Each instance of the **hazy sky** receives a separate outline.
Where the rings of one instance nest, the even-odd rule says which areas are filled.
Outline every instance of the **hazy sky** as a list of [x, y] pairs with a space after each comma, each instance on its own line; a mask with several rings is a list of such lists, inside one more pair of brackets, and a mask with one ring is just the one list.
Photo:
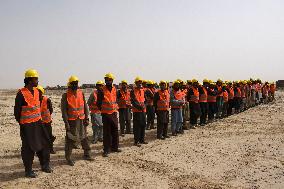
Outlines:
[[83, 83], [93, 83], [102, 78], [106, 72], [113, 72], [116, 77], [116, 83], [123, 79], [131, 81], [138, 75], [146, 79], [158, 80], [163, 79], [167, 80], [196, 78], [201, 80], [205, 77], [212, 79], [222, 78], [231, 80], [257, 77], [269, 80], [284, 79], [284, 0], [278, 0], [47, 0], [0, 0], [0, 88], [17, 88], [23, 86], [23, 75], [25, 70], [29, 68], [37, 69], [40, 74], [40, 84], [45, 86], [58, 84], [65, 85], [69, 76], [73, 74], [77, 75]]

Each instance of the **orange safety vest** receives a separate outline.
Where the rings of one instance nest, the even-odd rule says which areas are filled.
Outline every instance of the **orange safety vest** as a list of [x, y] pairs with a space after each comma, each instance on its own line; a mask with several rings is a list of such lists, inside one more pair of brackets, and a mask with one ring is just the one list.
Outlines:
[[89, 105], [90, 112], [93, 114], [100, 114], [101, 112], [98, 107], [97, 104], [97, 90], [94, 90], [93, 94], [92, 95], [94, 96], [94, 100], [92, 104]]
[[[180, 90], [176, 91], [173, 91], [175, 101], [176, 100], [182, 100], [180, 101], [184, 100], [184, 93]], [[176, 109], [182, 108], [182, 105], [178, 104], [174, 103], [176, 102], [171, 102], [171, 108]]]
[[234, 96], [240, 98], [241, 96], [241, 91], [240, 87], [237, 87], [237, 93], [233, 94], [236, 95]]
[[263, 95], [267, 96], [269, 91], [269, 87], [265, 85], [263, 87]]
[[[146, 96], [146, 103], [148, 106], [152, 106], [153, 104], [153, 98], [150, 98]], [[154, 95], [156, 91], [154, 88], [149, 88], [147, 89], [146, 88], [146, 92], [148, 90], [153, 96], [154, 96]]]
[[273, 93], [275, 93], [276, 89], [276, 86], [273, 84], [271, 84], [270, 87], [270, 91]]
[[217, 95], [221, 97], [223, 96], [223, 93], [222, 86], [217, 86], [218, 92], [218, 93], [221, 92], [221, 93]]
[[[209, 95], [208, 94], [207, 102], [214, 102], [215, 104], [217, 96]], [[208, 89], [212, 92], [214, 92], [214, 89]]]
[[130, 98], [130, 90], [129, 92], [128, 88], [126, 92], [121, 89], [120, 92], [121, 95], [119, 99], [118, 100], [118, 104], [119, 108], [126, 108], [131, 105]]
[[67, 96], [68, 110], [67, 112], [68, 116], [68, 120], [75, 120], [79, 118], [80, 120], [85, 119], [85, 115], [84, 108], [85, 110], [83, 95], [83, 93], [79, 88], [76, 92], [76, 94], [70, 90], [67, 90]]
[[261, 88], [262, 88], [261, 84], [257, 83], [256, 86], [258, 92], [261, 92]]
[[39, 92], [37, 88], [33, 88], [34, 94], [34, 95], [26, 88], [25, 88], [20, 89], [20, 90], [27, 104], [26, 106], [22, 106], [21, 114], [20, 119], [20, 124], [24, 124], [36, 122], [40, 120], [41, 118], [40, 103], [39, 96]]
[[234, 97], [234, 90], [231, 86], [229, 89], [229, 92], [228, 96], [229, 94], [229, 98], [231, 101]]
[[118, 107], [117, 100], [116, 102], [117, 94], [116, 89], [113, 85], [111, 92], [105, 85], [103, 88], [103, 91], [104, 97], [102, 101], [101, 113], [106, 114], [111, 114], [115, 112], [117, 112]]
[[43, 123], [50, 123], [51, 121], [51, 114], [48, 108], [47, 104], [48, 98], [45, 96], [44, 95], [41, 103], [41, 118]]
[[227, 91], [225, 91], [227, 90], [223, 91], [223, 98], [224, 102], [228, 102], [229, 98], [229, 95]]
[[187, 92], [186, 88], [185, 90], [181, 90], [181, 93], [184, 99], [186, 99]]
[[199, 93], [198, 89], [197, 89], [193, 87], [192, 88], [194, 94], [190, 96], [190, 97], [189, 101], [191, 102], [198, 103], [199, 101]]
[[202, 87], [203, 93], [204, 94], [200, 94], [199, 101], [199, 102], [206, 103], [207, 101], [208, 96], [207, 91], [208, 90], [204, 87]]
[[159, 90], [158, 89], [159, 99], [157, 102], [157, 110], [164, 111], [165, 111], [169, 110], [170, 106], [170, 96], [168, 90], [163, 90], [165, 91]]
[[139, 110], [133, 106], [133, 107], [132, 111], [135, 112], [146, 112], [146, 108], [144, 103], [145, 101], [145, 91], [143, 88], [139, 89], [139, 88], [135, 87], [133, 90], [135, 98], [139, 105], [143, 107], [143, 110]]

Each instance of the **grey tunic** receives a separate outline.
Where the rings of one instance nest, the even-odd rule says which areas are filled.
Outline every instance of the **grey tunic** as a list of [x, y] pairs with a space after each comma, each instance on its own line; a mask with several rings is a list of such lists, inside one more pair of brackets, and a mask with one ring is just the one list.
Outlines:
[[[83, 123], [84, 120], [77, 119], [75, 120], [68, 120], [68, 113], [67, 115], [68, 110], [67, 93], [64, 93], [62, 96], [61, 103], [61, 107], [63, 122], [64, 120], [66, 130], [70, 130], [71, 133], [78, 138], [78, 140], [82, 141], [83, 139], [87, 138], [87, 137], [86, 129]], [[89, 115], [89, 112], [88, 107], [85, 100], [84, 94], [83, 93], [84, 102], [84, 106], [85, 118], [87, 119]]]

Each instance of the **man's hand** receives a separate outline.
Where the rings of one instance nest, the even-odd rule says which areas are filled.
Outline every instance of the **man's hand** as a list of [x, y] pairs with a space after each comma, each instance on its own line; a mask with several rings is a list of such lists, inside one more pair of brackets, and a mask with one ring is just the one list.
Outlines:
[[89, 118], [86, 118], [86, 120], [85, 118], [83, 122], [84, 126], [88, 126], [89, 124]]

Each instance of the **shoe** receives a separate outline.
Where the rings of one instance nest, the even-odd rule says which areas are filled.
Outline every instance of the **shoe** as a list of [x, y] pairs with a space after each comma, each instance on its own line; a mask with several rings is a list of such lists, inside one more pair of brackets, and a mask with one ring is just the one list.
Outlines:
[[137, 141], [136, 143], [135, 141], [134, 146], [141, 147], [141, 146]]
[[70, 166], [74, 166], [75, 164], [75, 162], [71, 160], [67, 160], [67, 164]]
[[121, 137], [124, 137], [125, 135], [126, 134], [121, 134]]
[[165, 138], [169, 138], [171, 137], [167, 135], [165, 136], [163, 137]]
[[141, 144], [148, 144], [148, 142], [144, 141], [142, 142], [139, 143]]
[[162, 136], [157, 138], [160, 140], [164, 140], [166, 139]]
[[36, 178], [37, 176], [37, 175], [32, 169], [31, 171], [25, 172], [25, 177], [30, 178]]
[[172, 136], [177, 136], [177, 133], [172, 133]]
[[46, 173], [52, 173], [53, 172], [51, 168], [49, 167], [51, 166], [44, 166], [46, 167], [42, 167], [42, 171]]
[[90, 155], [85, 155], [83, 156], [84, 160], [90, 161], [94, 161], [94, 157], [93, 159]]
[[102, 156], [104, 157], [108, 157], [109, 152], [108, 154], [108, 152], [103, 152]]
[[50, 153], [52, 154], [56, 154], [56, 151], [53, 149], [51, 149]]
[[122, 150], [118, 148], [119, 149], [112, 149], [112, 152], [118, 153], [122, 152]]

